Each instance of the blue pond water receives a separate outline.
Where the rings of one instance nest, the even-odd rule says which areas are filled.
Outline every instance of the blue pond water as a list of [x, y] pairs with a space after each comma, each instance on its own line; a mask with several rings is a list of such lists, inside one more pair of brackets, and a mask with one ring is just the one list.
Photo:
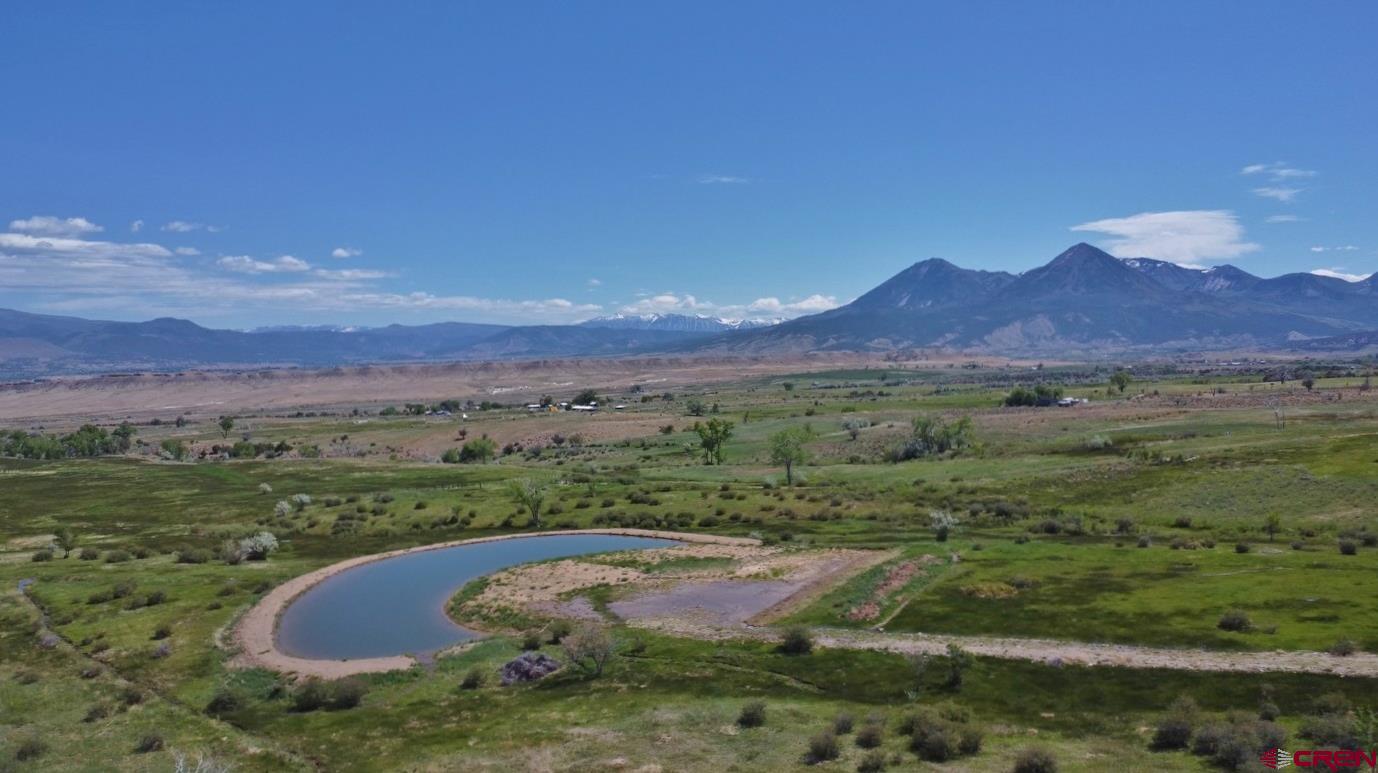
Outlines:
[[364, 564], [329, 578], [297, 597], [280, 616], [276, 636], [280, 650], [296, 657], [323, 659], [348, 659], [429, 653], [480, 635], [455, 624], [444, 613], [445, 602], [467, 581], [514, 565], [534, 561], [612, 551], [668, 547], [679, 544], [671, 540], [605, 535], [554, 534], [466, 545], [413, 553]]

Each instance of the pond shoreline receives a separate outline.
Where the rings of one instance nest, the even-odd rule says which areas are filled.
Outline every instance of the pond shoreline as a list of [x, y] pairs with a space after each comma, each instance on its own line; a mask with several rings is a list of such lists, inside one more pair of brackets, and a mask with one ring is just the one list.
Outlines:
[[688, 543], [703, 543], [756, 546], [760, 540], [707, 534], [638, 529], [575, 529], [490, 536], [425, 545], [347, 559], [296, 577], [272, 589], [239, 619], [231, 639], [238, 652], [231, 661], [231, 667], [248, 668], [259, 667], [290, 674], [331, 679], [357, 674], [405, 670], [414, 667], [419, 661], [407, 655], [339, 660], [299, 658], [281, 651], [277, 646], [276, 633], [279, 618], [292, 601], [318, 584], [338, 574], [363, 565], [404, 555], [465, 545], [511, 540], [570, 535], [596, 535], [656, 538]]

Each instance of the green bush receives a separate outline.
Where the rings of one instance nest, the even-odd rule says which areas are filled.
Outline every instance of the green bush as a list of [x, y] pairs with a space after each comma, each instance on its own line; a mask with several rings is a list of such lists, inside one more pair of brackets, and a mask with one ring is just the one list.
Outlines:
[[221, 717], [239, 710], [243, 707], [244, 700], [237, 692], [227, 687], [221, 687], [215, 692], [207, 703], [204, 710], [206, 714], [215, 717]]
[[1037, 747], [1032, 747], [1019, 751], [1011, 773], [1055, 773], [1058, 769], [1056, 759], [1050, 750]]
[[840, 756], [840, 751], [836, 736], [830, 731], [824, 731], [812, 737], [809, 742], [808, 747], [807, 759], [812, 763], [817, 763], [834, 760]]
[[811, 653], [813, 648], [813, 640], [807, 628], [800, 626], [795, 626], [785, 630], [779, 650], [783, 653], [789, 655], [805, 655]]
[[856, 769], [858, 773], [879, 773], [886, 769], [886, 756], [883, 751], [873, 750], [862, 757], [858, 763]]
[[1230, 610], [1223, 614], [1217, 623], [1217, 627], [1222, 630], [1238, 632], [1245, 632], [1251, 630], [1253, 626], [1250, 618], [1248, 614], [1241, 610]]
[[1338, 542], [1339, 552], [1343, 555], [1355, 555], [1357, 552], [1357, 544], [1354, 540], [1348, 539], [1342, 539]]
[[882, 725], [877, 722], [868, 722], [861, 727], [857, 732], [855, 738], [855, 742], [858, 747], [868, 749], [873, 749], [878, 747], [883, 743], [884, 733]]
[[468, 690], [473, 690], [482, 687], [484, 680], [484, 673], [479, 667], [475, 666], [467, 671], [460, 683], [461, 689]]
[[149, 733], [141, 737], [133, 750], [137, 753], [147, 753], [159, 751], [165, 748], [165, 742], [162, 736], [156, 733]]
[[854, 718], [849, 714], [844, 712], [840, 714], [833, 720], [832, 727], [834, 733], [838, 735], [843, 735], [850, 734], [854, 728]]
[[758, 701], [754, 701], [748, 703], [742, 708], [736, 721], [737, 725], [744, 728], [752, 728], [759, 727], [765, 724], [766, 718], [766, 706], [764, 702]]

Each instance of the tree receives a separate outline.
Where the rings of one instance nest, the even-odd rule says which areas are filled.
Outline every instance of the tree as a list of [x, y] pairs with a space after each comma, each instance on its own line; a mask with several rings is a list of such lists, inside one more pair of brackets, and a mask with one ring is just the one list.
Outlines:
[[1275, 536], [1281, 529], [1281, 521], [1280, 516], [1276, 513], [1270, 513], [1266, 518], [1263, 528], [1268, 535], [1270, 542], [1274, 541]]
[[691, 429], [699, 436], [701, 445], [705, 455], [705, 464], [722, 464], [725, 443], [732, 435], [733, 424], [729, 421], [714, 418], [705, 423], [695, 422]]
[[1307, 377], [1303, 378], [1301, 382], [1305, 389], [1309, 392], [1313, 390], [1315, 383], [1315, 379], [1308, 375]]
[[582, 405], [589, 405], [599, 402], [598, 394], [592, 389], [585, 389], [580, 392], [573, 398], [572, 403]]
[[616, 651], [616, 642], [605, 629], [594, 625], [586, 625], [561, 639], [560, 644], [566, 656], [571, 663], [593, 677], [601, 676], [607, 664]]
[[1132, 376], [1126, 369], [1118, 369], [1110, 376], [1110, 383], [1117, 388], [1122, 395], [1133, 380]]
[[485, 435], [479, 438], [468, 440], [458, 452], [458, 461], [462, 463], [469, 463], [473, 462], [486, 463], [496, 455], [497, 447], [495, 441]]
[[955, 644], [949, 644], [947, 648], [948, 670], [946, 685], [949, 689], [955, 692], [961, 690], [965, 670], [972, 664], [972, 657], [965, 651]]
[[772, 463], [785, 466], [787, 485], [793, 485], [792, 469], [794, 465], [807, 463], [809, 456], [805, 444], [815, 436], [811, 426], [804, 425], [784, 429], [770, 436], [769, 440], [770, 456]]
[[963, 450], [971, 445], [971, 434], [972, 422], [970, 416], [964, 416], [954, 422], [949, 423], [940, 418], [920, 416], [913, 419], [911, 438], [893, 452], [893, 460], [901, 461]]
[[856, 440], [862, 430], [870, 426], [870, 422], [863, 419], [849, 419], [843, 422], [843, 428], [847, 433], [852, 441]]
[[75, 533], [69, 528], [64, 527], [57, 532], [54, 539], [54, 545], [63, 551], [63, 558], [68, 557], [73, 550], [77, 547], [78, 539]]
[[530, 513], [531, 525], [537, 528], [541, 527], [540, 513], [547, 491], [547, 486], [531, 479], [513, 480], [509, 485], [509, 490], [520, 506], [524, 508]]
[[688, 415], [698, 417], [705, 415], [706, 407], [702, 401], [696, 398], [692, 398], [685, 402]]
[[222, 432], [222, 438], [227, 439], [229, 434], [233, 429], [235, 425], [235, 419], [231, 416], [221, 416], [218, 422], [218, 425]]

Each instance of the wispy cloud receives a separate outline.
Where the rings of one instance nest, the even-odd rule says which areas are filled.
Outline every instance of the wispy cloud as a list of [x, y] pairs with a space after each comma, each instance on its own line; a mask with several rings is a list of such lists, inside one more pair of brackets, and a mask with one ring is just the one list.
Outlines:
[[131, 233], [137, 233], [141, 231], [145, 225], [145, 221], [141, 219], [136, 219], [130, 223], [129, 229]]
[[393, 276], [390, 272], [370, 269], [344, 269], [340, 270], [322, 269], [317, 269], [312, 273], [318, 277], [342, 281], [357, 281], [381, 279]]
[[1290, 214], [1280, 214], [1270, 216], [1265, 219], [1265, 222], [1277, 224], [1278, 223], [1291, 223], [1303, 221], [1299, 216]]
[[1341, 266], [1336, 268], [1322, 268], [1312, 269], [1309, 273], [1316, 275], [1341, 279], [1348, 282], [1358, 282], [1369, 278], [1373, 274], [1358, 274], [1345, 272]]
[[102, 227], [82, 217], [61, 218], [53, 216], [34, 216], [29, 218], [12, 220], [8, 227], [12, 231], [42, 236], [75, 237], [104, 231]]
[[1283, 162], [1275, 162], [1266, 164], [1251, 164], [1244, 167], [1240, 173], [1244, 175], [1254, 175], [1265, 176], [1275, 181], [1291, 180], [1309, 178], [1316, 176], [1316, 171], [1293, 167]]
[[644, 314], [659, 313], [700, 314], [735, 319], [758, 316], [777, 317], [797, 317], [834, 308], [840, 304], [835, 297], [815, 294], [799, 299], [784, 301], [776, 297], [764, 297], [745, 304], [718, 304], [686, 293], [664, 292], [646, 295], [618, 309], [625, 314]]
[[182, 256], [197, 256], [201, 254], [200, 250], [193, 247], [181, 246], [174, 249], [175, 254]]
[[223, 257], [217, 260], [217, 265], [234, 272], [249, 274], [282, 273], [297, 273], [309, 271], [311, 267], [309, 263], [290, 255], [284, 255], [272, 260], [264, 261], [241, 255]]
[[1253, 194], [1261, 197], [1273, 199], [1284, 203], [1293, 201], [1304, 189], [1298, 188], [1279, 186], [1266, 186], [1252, 189]]
[[1231, 259], [1260, 249], [1260, 245], [1245, 240], [1244, 229], [1233, 212], [1225, 210], [1191, 210], [1187, 211], [1146, 212], [1126, 217], [1097, 220], [1072, 226], [1071, 231], [1104, 233], [1113, 237], [1104, 246], [1109, 252], [1121, 257], [1149, 257], [1185, 264]]
[[341, 246], [333, 249], [331, 253], [331, 257], [341, 259], [356, 257], [363, 254], [362, 249]]
[[586, 286], [591, 289], [599, 287], [603, 284], [601, 280], [597, 278], [591, 278], [586, 281]]
[[706, 174], [698, 177], [697, 182], [701, 184], [747, 184], [751, 182], [750, 178], [740, 176], [712, 174]]
[[1345, 245], [1333, 246], [1318, 245], [1310, 247], [1310, 251], [1314, 253], [1333, 252], [1350, 252], [1357, 251], [1361, 248], [1355, 245]]
[[197, 222], [193, 222], [178, 220], [174, 220], [164, 224], [161, 228], [162, 231], [175, 233], [187, 233], [202, 230], [212, 233], [217, 233], [224, 230], [222, 226], [210, 225]]

